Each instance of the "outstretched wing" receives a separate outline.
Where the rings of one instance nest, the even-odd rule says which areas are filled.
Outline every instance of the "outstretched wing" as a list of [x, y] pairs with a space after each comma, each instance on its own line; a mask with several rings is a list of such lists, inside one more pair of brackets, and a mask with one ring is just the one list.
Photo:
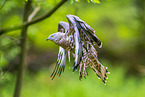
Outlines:
[[[69, 34], [73, 34], [74, 38], [75, 50], [75, 61], [73, 67], [73, 71], [77, 69], [80, 63], [82, 58], [82, 53], [83, 55], [82, 50], [82, 43], [83, 43], [87, 41], [92, 42], [90, 43], [94, 45], [96, 43], [100, 48], [102, 45], [102, 43], [95, 34], [95, 31], [86, 23], [78, 17], [73, 15], [68, 15], [66, 16], [69, 22]], [[84, 36], [84, 39], [81, 37]]]
[[58, 76], [60, 76], [62, 71], [64, 71], [65, 67], [66, 57], [66, 50], [60, 46], [59, 47], [59, 51], [56, 65], [54, 70], [50, 77], [52, 77], [52, 81], [57, 73]]
[[[52, 77], [53, 80], [56, 74], [59, 76], [61, 75], [62, 71], [64, 71], [65, 68], [66, 56], [67, 51], [63, 48], [60, 46], [59, 47], [59, 51], [57, 61], [55, 68], [50, 77]], [[67, 33], [69, 29], [69, 24], [65, 22], [59, 22], [58, 27], [58, 32]], [[68, 50], [68, 54], [69, 62], [70, 64], [70, 53]]]
[[79, 31], [80, 29], [83, 33], [92, 44], [94, 44], [94, 41], [99, 47], [100, 49], [102, 47], [102, 43], [95, 34], [95, 30], [92, 28], [86, 23], [78, 17], [77, 16], [73, 16], [76, 22], [77, 26], [79, 29]]
[[73, 15], [68, 15], [66, 16], [69, 22], [69, 34], [72, 34], [74, 39], [75, 49], [75, 59], [73, 67], [73, 73], [76, 69], [77, 70], [82, 58], [82, 45], [80, 35], [79, 28], [78, 30], [77, 24]]

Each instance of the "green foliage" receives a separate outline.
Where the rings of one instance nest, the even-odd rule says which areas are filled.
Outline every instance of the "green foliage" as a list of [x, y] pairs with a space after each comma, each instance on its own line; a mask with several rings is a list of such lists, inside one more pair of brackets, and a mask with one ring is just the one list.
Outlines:
[[[87, 0], [88, 3], [92, 2], [93, 3], [98, 3], [99, 5], [100, 1], [98, 0]], [[74, 1], [79, 2], [81, 1], [79, 0], [69, 0], [72, 5]]]

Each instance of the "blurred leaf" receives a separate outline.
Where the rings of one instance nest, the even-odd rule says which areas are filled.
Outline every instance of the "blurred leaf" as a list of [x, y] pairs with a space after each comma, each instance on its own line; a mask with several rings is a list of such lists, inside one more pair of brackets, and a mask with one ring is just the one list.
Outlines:
[[81, 2], [78, 0], [76, 0], [76, 2]]
[[[100, 1], [98, 0], [87, 0], [88, 3], [92, 2], [93, 3], [98, 3], [99, 5]], [[70, 3], [73, 4], [74, 0], [70, 0]], [[75, 0], [76, 2], [80, 2], [80, 0]]]
[[101, 2], [98, 0], [92, 0], [92, 2], [100, 4], [99, 3]]
[[90, 0], [87, 0], [88, 3], [90, 3]]
[[94, 3], [98, 3], [99, 5], [100, 1], [98, 0], [87, 0], [88, 3], [93, 2]]

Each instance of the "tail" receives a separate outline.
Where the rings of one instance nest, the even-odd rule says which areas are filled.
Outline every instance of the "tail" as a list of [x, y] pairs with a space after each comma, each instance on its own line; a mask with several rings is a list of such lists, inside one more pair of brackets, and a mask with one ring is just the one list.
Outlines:
[[97, 59], [96, 62], [95, 62], [90, 66], [98, 77], [98, 78], [102, 80], [104, 84], [108, 81], [105, 80], [108, 79], [107, 75], [105, 74], [109, 74], [111, 73], [107, 71], [107, 67], [104, 67]]

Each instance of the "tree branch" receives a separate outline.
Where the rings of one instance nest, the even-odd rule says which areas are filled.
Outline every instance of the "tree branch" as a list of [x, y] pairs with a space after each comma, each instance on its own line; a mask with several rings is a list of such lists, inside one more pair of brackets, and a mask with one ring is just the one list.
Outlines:
[[1, 35], [7, 32], [20, 29], [24, 27], [24, 26], [28, 26], [34, 24], [43, 20], [52, 15], [58, 8], [64, 4], [67, 0], [61, 0], [63, 1], [59, 1], [61, 2], [59, 3], [51, 10], [47, 13], [39, 17], [34, 19], [34, 20], [28, 22], [24, 22], [23, 24], [12, 27], [0, 29], [0, 35]]
[[0, 8], [0, 10], [3, 8], [7, 1], [8, 0], [5, 0], [3, 4]]
[[30, 15], [28, 18], [28, 22], [32, 20], [32, 19], [37, 13], [40, 9], [40, 4], [38, 4], [38, 5]]
[[[15, 87], [14, 96], [15, 97], [20, 97], [20, 93], [22, 88], [22, 85], [24, 74], [26, 63], [27, 49], [26, 50], [27, 40], [27, 32], [28, 26], [24, 26], [21, 31], [21, 39], [20, 46], [21, 50], [20, 55], [20, 61], [18, 67], [17, 78]], [[28, 18], [31, 12], [32, 8], [32, 0], [28, 0], [25, 5], [23, 17], [23, 22], [27, 22], [28, 20]]]

